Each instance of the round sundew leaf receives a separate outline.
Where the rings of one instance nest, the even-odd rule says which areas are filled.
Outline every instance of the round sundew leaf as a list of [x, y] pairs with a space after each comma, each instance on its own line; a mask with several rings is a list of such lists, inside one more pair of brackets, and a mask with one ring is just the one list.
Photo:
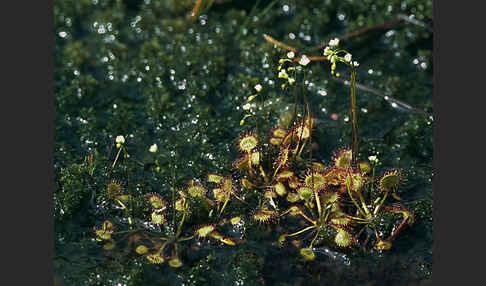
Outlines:
[[217, 184], [221, 183], [221, 182], [223, 178], [224, 177], [216, 174], [208, 174], [207, 179], [208, 182], [217, 183]]
[[173, 258], [168, 262], [170, 266], [174, 268], [178, 268], [182, 266], [183, 264], [181, 260], [177, 257]]
[[220, 239], [220, 241], [226, 244], [231, 246], [235, 246], [237, 244], [234, 241], [229, 238], [222, 238], [224, 239]]
[[380, 239], [375, 245], [374, 248], [381, 251], [386, 250], [387, 250], [391, 249], [392, 245], [392, 243], [388, 241], [385, 241]]
[[234, 217], [230, 219], [231, 224], [233, 225], [237, 224], [241, 221], [241, 217], [239, 216], [235, 217]]
[[256, 166], [260, 164], [260, 152], [252, 152], [250, 156], [250, 161], [253, 166]]
[[286, 197], [287, 201], [291, 202], [292, 203], [299, 201], [301, 199], [299, 195], [296, 193], [292, 192], [288, 192]]
[[182, 211], [184, 210], [185, 198], [182, 198], [178, 200], [175, 203], [175, 209], [178, 211]]
[[278, 127], [274, 129], [271, 132], [271, 133], [274, 137], [281, 138], [286, 137], [284, 136], [288, 133], [287, 132], [285, 129]]
[[276, 179], [282, 181], [288, 180], [289, 179], [294, 176], [294, 172], [287, 170], [282, 170], [284, 171], [280, 171], [276, 176]]
[[255, 211], [253, 215], [252, 216], [254, 220], [260, 223], [267, 223], [271, 222], [276, 216], [278, 214], [274, 211], [266, 209], [260, 209], [256, 211]]
[[381, 178], [379, 182], [380, 186], [381, 189], [385, 190], [389, 190], [396, 187], [400, 184], [400, 180], [401, 180], [399, 172], [396, 170], [392, 170], [394, 171], [389, 171], [384, 174]]
[[336, 157], [335, 158], [335, 166], [341, 169], [347, 169], [351, 167], [352, 153], [352, 151], [347, 149], [346, 150], [342, 150], [338, 152]]
[[353, 236], [348, 232], [340, 228], [339, 228], [335, 237], [334, 241], [338, 247], [350, 247], [353, 241]]
[[164, 262], [165, 261], [163, 257], [158, 253], [154, 253], [156, 254], [150, 254], [145, 256], [148, 261], [155, 264], [160, 264]]
[[326, 184], [326, 180], [323, 174], [321, 173], [313, 172], [309, 172], [304, 178], [304, 184], [308, 186], [314, 186], [314, 189], [317, 190], [321, 190], [325, 188]]
[[265, 190], [264, 197], [267, 198], [277, 198], [277, 193], [275, 191], [271, 190], [267, 190], [266, 192]]
[[279, 182], [273, 186], [276, 193], [280, 196], [285, 196], [283, 195], [287, 194], [287, 191], [284, 184], [280, 182]]
[[148, 194], [147, 197], [149, 204], [155, 209], [164, 209], [167, 207], [167, 203], [165, 201], [160, 195], [156, 194]]
[[300, 254], [305, 260], [310, 261], [315, 259], [315, 254], [311, 248], [304, 248], [300, 249]]
[[203, 186], [199, 185], [192, 185], [194, 186], [190, 186], [187, 190], [190, 196], [195, 197], [205, 197], [207, 192], [207, 191]]
[[282, 143], [282, 139], [280, 138], [271, 137], [269, 140], [270, 144], [277, 146], [281, 144]]
[[135, 250], [135, 252], [141, 255], [146, 254], [148, 252], [148, 248], [144, 245], [139, 245]]
[[255, 148], [256, 148], [258, 144], [258, 140], [257, 137], [250, 133], [251, 134], [246, 134], [241, 138], [240, 138], [238, 146], [239, 146], [240, 151], [244, 152], [249, 153]]
[[215, 225], [213, 224], [209, 224], [211, 225], [203, 225], [197, 228], [195, 232], [198, 237], [202, 238], [206, 237], [212, 233], [215, 229]]
[[308, 139], [310, 136], [310, 131], [307, 125], [305, 123], [304, 125], [300, 124], [294, 129], [294, 133], [297, 138], [306, 139]]
[[313, 191], [311, 187], [305, 186], [303, 186], [298, 189], [298, 193], [299, 195], [302, 199], [307, 201], [312, 198], [313, 194]]
[[333, 203], [339, 200], [339, 196], [337, 193], [333, 192], [325, 192], [321, 194], [320, 199], [321, 197], [321, 202], [322, 204], [326, 204]]
[[166, 219], [163, 213], [160, 213], [155, 211], [151, 214], [151, 218], [153, 223], [161, 225], [166, 223]]

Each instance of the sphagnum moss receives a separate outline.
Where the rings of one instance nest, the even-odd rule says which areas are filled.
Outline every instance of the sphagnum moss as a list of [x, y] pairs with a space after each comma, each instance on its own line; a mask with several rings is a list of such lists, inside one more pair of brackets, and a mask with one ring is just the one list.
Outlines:
[[[285, 241], [309, 232], [311, 237], [298, 242], [306, 244], [299, 251], [306, 261], [314, 260], [315, 254], [312, 249], [323, 242], [319, 240], [321, 232], [333, 233], [333, 239], [327, 240], [330, 245], [340, 250], [358, 245], [363, 232], [375, 234], [373, 248], [380, 251], [389, 250], [392, 246], [392, 242], [404, 227], [413, 223], [414, 215], [397, 201], [390, 206], [384, 204], [390, 192], [394, 191], [403, 180], [401, 172], [397, 170], [386, 171], [381, 177], [375, 180], [375, 162], [358, 161], [355, 79], [351, 83], [352, 149], [344, 148], [335, 152], [330, 165], [326, 166], [316, 161], [310, 151], [308, 159], [303, 157], [303, 150], [311, 151], [308, 142], [312, 143], [312, 129], [316, 128], [308, 106], [304, 106], [306, 116], [296, 120], [292, 128], [277, 126], [270, 130], [267, 137], [255, 131], [247, 131], [235, 142], [242, 157], [236, 159], [228, 175], [209, 173], [206, 178], [212, 189], [192, 179], [185, 189], [178, 190], [179, 197], [172, 206], [159, 194], [149, 193], [145, 197], [152, 211], [148, 224], [130, 225], [129, 230], [117, 232], [110, 221], [106, 221], [100, 229], [95, 229], [96, 239], [112, 241], [112, 237], [118, 238], [119, 234], [126, 233], [139, 236], [141, 232], [146, 240], [150, 241], [151, 246], [140, 245], [134, 250], [151, 262], [159, 264], [165, 261], [172, 267], [177, 268], [183, 265], [179, 255], [183, 244], [197, 238], [201, 241], [217, 240], [224, 245], [237, 246], [234, 238], [225, 237], [222, 231], [224, 225], [237, 224], [244, 217], [249, 217], [259, 224], [277, 224], [288, 217], [288, 223], [292, 224], [290, 217], [301, 218], [306, 225], [298, 231], [281, 233], [277, 242], [282, 248]], [[351, 68], [351, 72], [356, 74], [357, 62], [351, 62], [352, 55], [338, 48], [339, 40], [333, 40], [324, 52], [331, 63], [331, 72], [335, 71], [337, 62], [343, 62]], [[383, 217], [384, 213], [401, 214], [402, 220], [398, 227], [386, 238], [375, 222]], [[206, 222], [198, 224], [191, 234], [184, 226], [195, 218], [206, 218]], [[376, 188], [382, 189], [382, 195], [369, 202], [369, 192]], [[111, 183], [110, 198], [122, 195], [122, 190]], [[244, 203], [248, 213], [236, 213], [232, 205]], [[301, 70], [311, 62], [302, 56], [299, 61]], [[280, 73], [285, 69], [284, 64], [293, 61], [283, 58], [279, 67]], [[295, 78], [296, 65], [287, 68]], [[117, 147], [121, 149], [125, 141], [117, 138]], [[255, 98], [260, 95], [261, 85], [257, 85]], [[263, 142], [258, 138], [267, 138], [268, 142]]]

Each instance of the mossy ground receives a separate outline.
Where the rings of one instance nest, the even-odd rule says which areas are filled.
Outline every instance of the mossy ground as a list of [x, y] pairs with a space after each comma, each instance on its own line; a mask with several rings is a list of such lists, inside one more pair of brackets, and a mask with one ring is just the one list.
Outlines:
[[[75, 0], [56, 0], [54, 6], [55, 40], [55, 115], [54, 166], [56, 183], [54, 193], [55, 215], [55, 275], [65, 285], [180, 285], [260, 285], [354, 285], [368, 282], [374, 285], [407, 285], [429, 281], [432, 277], [432, 127], [432, 1], [206, 1], [194, 22], [189, 17], [195, 1]], [[104, 219], [103, 190], [111, 180], [117, 180], [134, 195], [169, 191], [173, 183], [170, 165], [176, 170], [176, 186], [183, 186], [192, 178], [204, 178], [207, 173], [225, 173], [238, 153], [233, 140], [255, 123], [250, 119], [242, 128], [239, 123], [244, 114], [242, 107], [258, 82], [262, 85], [266, 106], [271, 108], [270, 125], [285, 124], [292, 111], [294, 99], [292, 92], [282, 92], [276, 70], [279, 60], [287, 52], [265, 41], [263, 33], [313, 56], [322, 56], [322, 49], [313, 48], [337, 36], [342, 36], [364, 28], [391, 22], [390, 26], [368, 30], [342, 41], [340, 46], [350, 51], [361, 64], [358, 75], [358, 112], [361, 158], [376, 154], [382, 163], [381, 168], [400, 168], [405, 170], [408, 181], [399, 192], [406, 206], [416, 208], [417, 224], [403, 233], [390, 252], [379, 255], [356, 257], [330, 254], [324, 250], [317, 252], [315, 261], [301, 261], [296, 248], [278, 248], [273, 244], [278, 234], [274, 230], [255, 226], [248, 228], [247, 243], [231, 249], [212, 245], [185, 254], [185, 265], [177, 269], [145, 263], [121, 251], [106, 256], [92, 239], [91, 228]], [[313, 62], [309, 65], [307, 94], [316, 120], [314, 156], [326, 161], [337, 149], [350, 144], [348, 86], [330, 76], [328, 63]], [[109, 172], [116, 153], [115, 137], [120, 134], [125, 136], [131, 159]], [[160, 172], [155, 172], [155, 155], [147, 150], [154, 142], [167, 158], [159, 160]], [[259, 127], [266, 124], [263, 114], [259, 114]], [[343, 80], [350, 76], [338, 67]], [[416, 109], [400, 105], [401, 100]]]

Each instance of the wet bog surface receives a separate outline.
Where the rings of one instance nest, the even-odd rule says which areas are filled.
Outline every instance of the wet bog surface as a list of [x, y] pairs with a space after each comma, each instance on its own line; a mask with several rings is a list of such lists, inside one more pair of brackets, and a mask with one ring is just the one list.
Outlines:
[[[433, 36], [432, 1], [267, 1], [205, 0], [201, 1], [103, 0], [63, 1], [54, 2], [54, 56], [55, 115], [54, 168], [55, 172], [54, 209], [55, 234], [54, 275], [57, 285], [429, 285], [432, 280], [433, 210], [433, 177], [432, 42]], [[400, 184], [387, 199], [396, 203], [386, 205], [391, 209], [399, 204], [414, 214], [402, 231], [399, 218], [409, 213], [396, 212], [394, 217], [377, 217], [372, 223], [347, 226], [356, 239], [353, 247], [340, 247], [328, 242], [324, 224], [312, 247], [313, 259], [307, 261], [301, 251], [314, 239], [314, 229], [280, 242], [281, 234], [294, 233], [308, 226], [316, 217], [274, 216], [274, 203], [280, 214], [293, 204], [278, 194], [273, 204], [263, 190], [277, 182], [266, 178], [287, 168], [295, 172], [297, 180], [305, 180], [309, 155], [325, 169], [335, 165], [337, 153], [352, 148], [352, 118], [350, 112], [350, 69], [344, 64], [338, 64], [333, 76], [330, 62], [323, 54], [326, 43], [339, 37], [339, 47], [351, 53], [357, 63], [356, 101], [360, 161], [379, 160], [373, 165], [376, 179], [392, 170], [399, 170]], [[270, 143], [272, 129], [279, 126], [287, 132], [292, 129], [292, 116], [302, 119], [307, 105], [313, 118], [312, 139], [302, 144], [302, 160], [282, 165], [281, 146]], [[294, 83], [279, 75], [280, 59], [287, 59], [290, 50], [298, 60], [305, 54], [311, 60], [305, 67], [292, 59], [288, 66], [301, 66]], [[379, 251], [374, 230], [387, 237], [397, 229], [401, 230], [389, 250]], [[350, 199], [339, 207], [350, 215], [360, 216]], [[374, 208], [383, 194], [370, 192], [364, 196]], [[257, 152], [258, 156], [234, 163], [240, 158]], [[255, 135], [259, 147], [253, 149], [250, 135]], [[307, 214], [318, 214], [316, 202]], [[162, 263], [153, 249], [162, 249]], [[305, 194], [301, 193], [298, 203], [304, 205]], [[218, 194], [217, 188], [230, 190]], [[349, 195], [341, 189], [342, 199]], [[225, 193], [231, 199], [225, 205]], [[345, 172], [341, 186], [346, 186]], [[288, 191], [291, 181], [284, 181]]]

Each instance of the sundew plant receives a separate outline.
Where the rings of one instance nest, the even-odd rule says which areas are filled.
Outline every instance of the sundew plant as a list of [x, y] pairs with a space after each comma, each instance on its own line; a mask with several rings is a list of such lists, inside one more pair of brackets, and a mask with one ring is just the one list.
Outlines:
[[367, 283], [385, 285], [426, 283], [432, 281], [432, 182], [431, 36], [431, 3], [410, 1], [347, 1], [203, 1], [60, 1], [55, 2], [56, 45], [56, 112], [54, 216], [55, 222], [55, 282], [60, 285], [351, 285]]

